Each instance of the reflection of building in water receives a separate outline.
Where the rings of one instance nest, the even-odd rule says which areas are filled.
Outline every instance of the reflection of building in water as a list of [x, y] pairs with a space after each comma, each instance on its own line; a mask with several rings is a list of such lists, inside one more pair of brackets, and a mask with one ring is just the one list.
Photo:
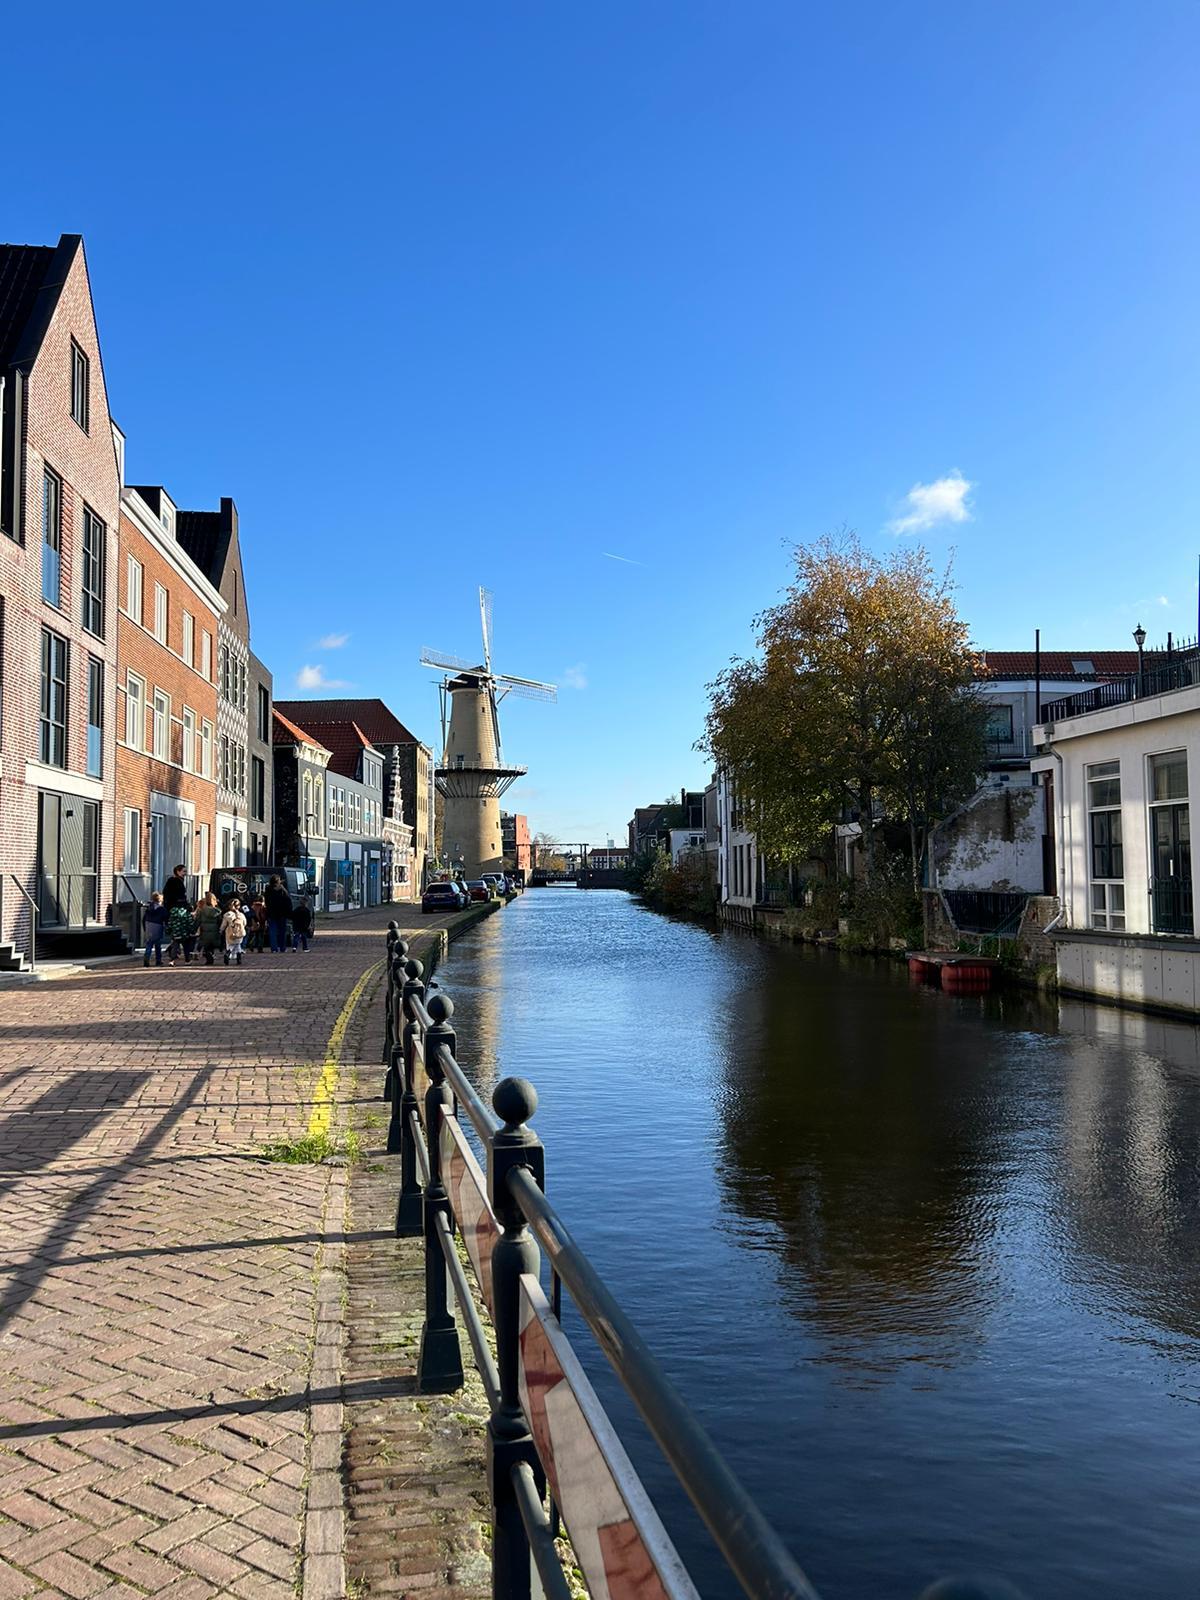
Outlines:
[[470, 960], [453, 960], [446, 972], [435, 974], [435, 981], [442, 981], [455, 1006], [454, 1024], [458, 1034], [457, 1058], [463, 1070], [489, 1106], [494, 1086], [505, 1074], [499, 1065], [500, 1043], [500, 1009], [503, 985], [503, 940], [501, 936], [501, 914], [490, 917], [471, 931]]
[[1062, 1159], [1053, 1164], [1053, 1177], [1064, 1199], [1064, 1219], [1077, 1244], [1102, 1270], [1086, 1276], [1088, 1289], [1106, 1298], [1117, 1297], [1121, 1308], [1192, 1339], [1200, 1334], [1200, 1247], [1197, 1236], [1200, 1196], [1197, 1143], [1200, 1126], [1200, 1030], [1191, 1025], [1064, 999], [1060, 1008], [1060, 1030], [1069, 1042], [1063, 1058]]
[[867, 976], [851, 1006], [843, 976], [830, 984], [828, 962], [782, 952], [754, 992], [738, 996], [738, 1031], [731, 1038], [722, 1121], [726, 1156], [719, 1169], [731, 1210], [775, 1225], [788, 1306], [835, 1345], [833, 1356], [857, 1367], [916, 1359], [954, 1360], [980, 1324], [992, 1299], [995, 1270], [990, 1254], [1006, 1173], [1001, 1146], [1003, 1075], [984, 1083], [972, 1068], [981, 1054], [978, 1023], [935, 996]]

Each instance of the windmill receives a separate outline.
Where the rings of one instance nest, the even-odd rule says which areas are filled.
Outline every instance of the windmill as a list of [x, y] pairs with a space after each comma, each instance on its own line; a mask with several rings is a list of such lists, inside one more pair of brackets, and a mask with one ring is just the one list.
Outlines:
[[444, 802], [443, 840], [447, 854], [470, 877], [500, 869], [502, 857], [499, 799], [512, 782], [528, 769], [503, 763], [497, 704], [509, 694], [519, 697], [555, 701], [557, 686], [492, 670], [492, 594], [480, 587], [479, 596], [483, 652], [481, 663], [422, 648], [420, 664], [446, 674], [440, 685], [443, 754], [434, 777]]

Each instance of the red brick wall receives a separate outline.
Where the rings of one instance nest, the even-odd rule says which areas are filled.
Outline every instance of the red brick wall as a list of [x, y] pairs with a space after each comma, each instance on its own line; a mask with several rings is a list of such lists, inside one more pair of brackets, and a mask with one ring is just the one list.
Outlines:
[[[101, 802], [100, 911], [102, 916], [111, 890], [104, 868], [111, 862], [115, 783], [114, 734], [116, 675], [116, 575], [119, 486], [99, 345], [83, 250], [75, 255], [39, 353], [27, 378], [24, 547], [0, 535], [0, 596], [3, 600], [3, 717], [0, 729], [0, 869], [6, 880], [1, 937], [28, 944], [28, 918], [7, 874], [14, 873], [35, 896], [38, 779], [26, 783], [26, 762], [38, 760], [39, 738], [41, 628], [47, 625], [69, 643], [68, 772], [85, 774], [87, 657], [92, 654], [105, 663], [105, 737]], [[79, 543], [84, 501], [107, 526], [105, 625], [103, 641], [87, 634], [81, 626]], [[47, 463], [62, 479], [62, 610], [41, 600], [41, 522], [43, 467]], [[90, 420], [87, 434], [71, 417], [71, 336], [90, 358]]]
[[[116, 816], [111, 862], [113, 871], [120, 870], [123, 845], [123, 811], [128, 805], [142, 812], [143, 871], [148, 871], [150, 790], [160, 791], [194, 803], [196, 825], [207, 823], [210, 831], [210, 867], [215, 846], [217, 734], [217, 695], [214, 681], [202, 678], [202, 632], [210, 636], [210, 671], [216, 677], [218, 614], [127, 513], [121, 513], [118, 572], [120, 685], [117, 699]], [[171, 698], [170, 764], [125, 746], [126, 713], [125, 688], [129, 669], [145, 681], [143, 744], [149, 747], [151, 739], [150, 708], [155, 687], [166, 692]], [[182, 770], [182, 718], [185, 705], [196, 713], [197, 724], [206, 719], [213, 727], [212, 773], [209, 780]], [[143, 566], [143, 625], [127, 616], [127, 555], [132, 555]], [[161, 584], [168, 592], [168, 630], [166, 647], [153, 636], [155, 584]], [[194, 617], [194, 668], [182, 660], [185, 610]]]

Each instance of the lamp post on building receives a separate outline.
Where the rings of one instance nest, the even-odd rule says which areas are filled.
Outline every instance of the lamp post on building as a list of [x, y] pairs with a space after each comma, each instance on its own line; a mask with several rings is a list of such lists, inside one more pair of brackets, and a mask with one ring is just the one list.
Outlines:
[[1140, 622], [1132, 634], [1137, 648], [1138, 657], [1137, 690], [1138, 697], [1142, 696], [1144, 687], [1143, 670], [1143, 653], [1146, 636], [1146, 631]]

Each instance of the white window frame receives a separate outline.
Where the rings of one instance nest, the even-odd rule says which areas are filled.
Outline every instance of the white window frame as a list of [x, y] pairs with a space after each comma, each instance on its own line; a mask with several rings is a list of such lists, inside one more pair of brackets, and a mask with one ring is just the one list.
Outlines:
[[170, 733], [171, 717], [171, 700], [169, 694], [155, 686], [151, 699], [152, 730], [151, 737], [151, 753], [155, 759], [169, 762], [171, 741]]
[[182, 614], [182, 645], [183, 659], [190, 668], [194, 665], [194, 648], [195, 620], [192, 614], [185, 609]]
[[[140, 809], [126, 806], [123, 810], [122, 845], [122, 872], [127, 873], [140, 873], [142, 826], [142, 813]], [[136, 819], [133, 827], [134, 839], [134, 850], [130, 851], [131, 819]]]
[[191, 773], [196, 773], [196, 745], [197, 723], [196, 712], [185, 704], [182, 715], [182, 734], [181, 761], [184, 771]]
[[126, 613], [139, 625], [143, 624], [144, 610], [144, 569], [142, 564], [133, 554], [127, 554], [126, 589]]
[[196, 871], [201, 880], [201, 890], [204, 890], [204, 880], [208, 877], [211, 867], [209, 854], [210, 844], [210, 825], [206, 822], [197, 823], [194, 839], [196, 858]]
[[167, 589], [155, 581], [153, 635], [163, 646], [167, 645], [169, 636], [169, 595]]
[[[1093, 876], [1094, 849], [1093, 844], [1093, 816], [1115, 814], [1120, 818], [1122, 861], [1123, 866], [1125, 844], [1120, 761], [1115, 759], [1085, 764], [1084, 779], [1087, 808], [1088, 925], [1097, 929], [1123, 931], [1126, 926], [1126, 903], [1124, 878], [1097, 878]], [[1117, 784], [1117, 800], [1093, 804], [1093, 784], [1111, 783], [1114, 779]]]
[[199, 764], [197, 770], [199, 775], [207, 779], [213, 779], [214, 735], [214, 725], [209, 719], [202, 719], [199, 728]]
[[146, 704], [146, 680], [137, 674], [128, 670], [126, 681], [126, 699], [125, 742], [128, 747], [143, 753], [146, 747], [145, 726]]
[[201, 631], [201, 665], [200, 669], [201, 675], [206, 681], [212, 681], [212, 635], [206, 630]]

